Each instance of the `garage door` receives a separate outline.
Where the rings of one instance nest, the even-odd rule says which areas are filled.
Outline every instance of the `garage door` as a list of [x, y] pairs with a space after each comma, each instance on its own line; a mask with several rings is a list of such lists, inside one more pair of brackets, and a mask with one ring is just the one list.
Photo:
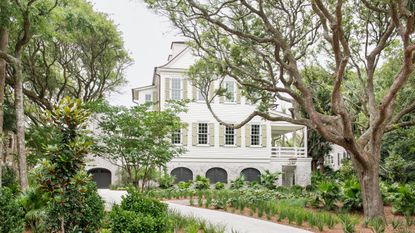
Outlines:
[[247, 168], [241, 171], [241, 176], [243, 176], [245, 177], [245, 181], [252, 182], [254, 181], [259, 182], [260, 180], [260, 175], [261, 175], [260, 171], [254, 168]]
[[227, 183], [227, 177], [228, 177], [227, 173], [224, 169], [220, 168], [210, 168], [206, 173], [206, 177], [209, 178], [211, 184], [212, 183], [216, 183], [218, 182]]
[[182, 182], [185, 182], [191, 180], [193, 180], [193, 174], [191, 170], [187, 168], [183, 167], [180, 167], [176, 168], [171, 171], [171, 175], [175, 177], [175, 181], [176, 183], [184, 181]]
[[110, 187], [111, 183], [111, 173], [108, 169], [100, 168], [95, 168], [88, 171], [88, 173], [92, 175], [94, 182], [96, 182], [97, 186], [97, 188], [102, 189], [107, 189]]

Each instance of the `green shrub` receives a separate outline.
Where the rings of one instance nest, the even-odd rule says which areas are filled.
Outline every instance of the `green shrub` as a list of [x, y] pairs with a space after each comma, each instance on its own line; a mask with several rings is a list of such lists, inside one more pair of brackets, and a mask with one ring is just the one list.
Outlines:
[[24, 216], [26, 228], [31, 230], [34, 233], [44, 232], [46, 231], [45, 227], [45, 223], [47, 214], [47, 207], [48, 199], [46, 195], [37, 187], [29, 187], [25, 192], [20, 195], [18, 200], [24, 211]]
[[343, 193], [342, 198], [343, 204], [343, 208], [349, 211], [354, 210], [361, 210], [363, 207], [363, 202], [361, 196], [361, 189], [359, 181], [355, 178], [350, 178], [343, 183], [342, 188]]
[[341, 225], [342, 223], [342, 228], [344, 233], [353, 233], [355, 232], [355, 228], [356, 222], [353, 218], [348, 215], [340, 215], [339, 218]]
[[182, 181], [177, 184], [177, 185], [179, 189], [186, 189], [190, 188], [190, 187], [192, 183], [192, 181], [188, 181], [186, 182]]
[[170, 175], [166, 173], [165, 173], [158, 178], [159, 187], [163, 189], [167, 189], [168, 188], [173, 187], [175, 179], [175, 177]]
[[231, 188], [234, 189], [239, 189], [243, 187], [244, 187], [245, 183], [245, 178], [242, 174], [242, 176], [237, 177], [235, 180], [231, 181]]
[[92, 181], [86, 178], [86, 173], [81, 172], [79, 182], [86, 182], [78, 189], [70, 188], [67, 192], [68, 199], [66, 203], [71, 203], [62, 207], [55, 204], [55, 202], [48, 202], [46, 228], [48, 232], [52, 232], [59, 231], [61, 222], [58, 213], [61, 213], [62, 209], [64, 210], [65, 226], [65, 232], [71, 232], [75, 233], [80, 232], [85, 232], [92, 233], [97, 231], [101, 226], [104, 215], [104, 202], [100, 196], [98, 195], [95, 182]]
[[319, 201], [324, 207], [324, 208], [328, 210], [332, 210], [335, 206], [336, 201], [339, 199], [339, 191], [340, 191], [339, 187], [336, 183], [329, 181], [323, 181], [318, 184], [316, 192], [317, 193], [317, 197]]
[[265, 172], [261, 174], [260, 179], [261, 185], [269, 189], [275, 189], [276, 187], [276, 181], [277, 181], [280, 174], [281, 173], [275, 172], [277, 173], [273, 173], [268, 170], [265, 170]]
[[10, 166], [3, 166], [2, 169], [2, 180], [1, 178], [2, 183], [2, 187], [5, 187], [9, 188], [12, 193], [17, 193], [19, 190], [19, 184], [17, 178], [17, 174], [15, 170]]
[[224, 183], [220, 182], [218, 182], [215, 184], [215, 188], [216, 190], [220, 190], [224, 189], [225, 186]]
[[168, 219], [167, 210], [167, 205], [158, 201], [158, 200], [147, 197], [135, 190], [129, 189], [128, 195], [124, 196], [120, 205], [115, 205], [110, 213], [111, 229], [113, 233], [123, 232], [140, 233], [146, 233], [151, 232], [158, 233], [162, 233], [166, 232], [169, 226], [170, 222]]
[[197, 174], [195, 181], [194, 186], [195, 184], [195, 189], [200, 190], [209, 189], [210, 185], [210, 182], [208, 178], [198, 175]]
[[400, 213], [406, 215], [414, 215], [415, 213], [415, 197], [414, 192], [415, 194], [415, 188], [412, 186], [408, 184], [404, 184], [400, 185], [395, 196], [392, 201], [392, 211], [395, 213]]
[[19, 233], [23, 232], [24, 226], [24, 214], [20, 206], [13, 195], [11, 189], [7, 188], [0, 188], [0, 233]]

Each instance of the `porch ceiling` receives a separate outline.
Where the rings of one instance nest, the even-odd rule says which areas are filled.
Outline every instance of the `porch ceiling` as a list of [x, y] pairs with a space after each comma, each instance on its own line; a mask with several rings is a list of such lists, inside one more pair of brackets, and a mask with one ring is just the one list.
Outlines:
[[288, 125], [286, 126], [271, 126], [272, 135], [282, 135], [287, 133], [297, 131], [295, 130], [300, 130], [304, 128], [304, 126], [298, 125]]

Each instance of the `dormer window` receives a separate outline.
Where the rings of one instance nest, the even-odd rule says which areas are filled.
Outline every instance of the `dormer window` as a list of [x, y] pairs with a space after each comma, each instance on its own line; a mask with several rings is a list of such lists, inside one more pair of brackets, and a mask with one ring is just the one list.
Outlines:
[[235, 102], [235, 85], [234, 81], [225, 81], [226, 94], [225, 101], [226, 102], [232, 103]]
[[177, 78], [171, 80], [172, 84], [171, 93], [171, 99], [174, 100], [180, 100], [181, 98], [181, 80]]

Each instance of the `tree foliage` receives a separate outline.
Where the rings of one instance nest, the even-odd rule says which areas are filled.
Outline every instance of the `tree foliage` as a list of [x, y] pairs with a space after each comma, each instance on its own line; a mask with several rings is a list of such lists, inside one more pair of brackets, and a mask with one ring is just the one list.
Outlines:
[[85, 110], [80, 100], [74, 100], [67, 97], [60, 101], [49, 114], [49, 122], [59, 133], [55, 135], [59, 140], [53, 144], [49, 144], [47, 150], [47, 159], [42, 160], [40, 164], [41, 167], [36, 174], [36, 179], [40, 186], [41, 190], [48, 194], [50, 199], [48, 203], [48, 211], [47, 230], [50, 232], [88, 232], [95, 232], [100, 226], [101, 220], [103, 216], [103, 202], [97, 193], [96, 188], [84, 169], [85, 165], [85, 158], [92, 144], [91, 138], [85, 135], [85, 123], [89, 115], [89, 111]]
[[174, 131], [185, 127], [180, 121], [177, 113], [184, 111], [184, 106], [178, 103], [178, 105], [174, 104], [169, 108], [163, 111], [150, 111], [153, 105], [149, 104], [140, 105], [131, 108], [107, 106], [101, 109], [103, 110], [98, 117], [98, 121], [99, 129], [96, 135], [97, 143], [95, 150], [96, 154], [110, 160], [115, 164], [120, 165], [123, 170], [127, 175], [127, 181], [137, 185], [140, 179], [143, 186], [149, 179], [151, 174], [155, 169], [164, 168], [170, 160], [184, 152], [184, 148], [172, 144], [171, 136]]
[[[244, 120], [233, 127], [241, 127], [256, 116], [273, 121], [284, 121], [305, 125], [321, 134], [326, 140], [344, 147], [350, 155], [362, 187], [363, 204], [366, 218], [383, 217], [383, 206], [379, 185], [380, 144], [385, 133], [415, 124], [408, 116], [415, 110], [415, 99], [411, 96], [398, 107], [398, 98], [412, 83], [414, 66], [413, 53], [415, 46], [413, 39], [415, 15], [413, 1], [375, 1], [341, 0], [335, 1], [315, 0], [310, 2], [301, 0], [290, 1], [284, 0], [221, 0], [217, 1], [179, 0], [168, 1], [158, 0], [146, 0], [148, 6], [165, 15], [188, 37], [196, 55], [201, 58], [190, 70], [189, 75], [207, 97], [211, 86], [206, 84], [215, 81], [221, 82], [226, 77], [232, 77], [242, 88], [242, 92], [248, 99], [258, 102], [258, 108]], [[322, 81], [328, 88], [330, 112], [323, 112], [315, 101], [316, 92], [306, 79], [303, 70], [316, 64], [329, 75], [331, 81]], [[277, 101], [286, 101], [292, 105], [290, 117], [272, 115], [271, 110], [278, 109]], [[381, 67], [384, 61], [390, 60], [393, 53], [399, 54], [395, 68], [386, 78]], [[207, 98], [206, 103], [216, 119], [223, 124], [230, 125], [219, 118], [210, 107], [211, 98]], [[217, 88], [216, 95], [223, 95], [222, 88]], [[384, 84], [379, 91], [379, 83]]]

